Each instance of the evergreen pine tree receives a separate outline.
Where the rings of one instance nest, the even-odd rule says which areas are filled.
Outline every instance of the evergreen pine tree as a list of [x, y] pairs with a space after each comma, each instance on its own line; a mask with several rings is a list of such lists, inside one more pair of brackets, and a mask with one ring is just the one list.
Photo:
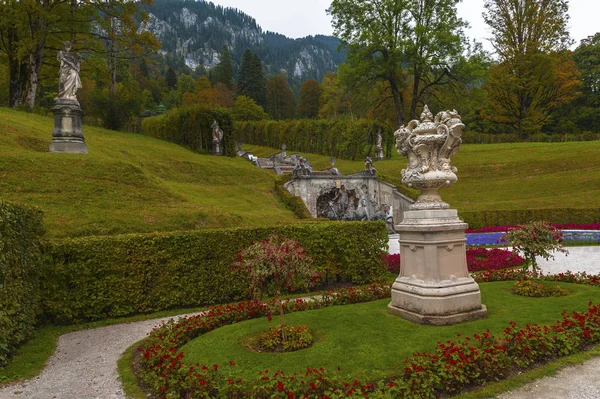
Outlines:
[[165, 80], [169, 88], [169, 89], [173, 89], [176, 87], [177, 83], [177, 77], [175, 72], [170, 66], [167, 71]]
[[243, 55], [238, 76], [238, 94], [247, 96], [253, 99], [258, 105], [265, 106], [266, 100], [266, 80], [263, 71], [262, 63], [257, 54], [253, 53], [250, 49], [246, 49]]
[[231, 56], [228, 49], [224, 44], [220, 53], [220, 59], [219, 63], [215, 67], [212, 76], [213, 80], [213, 84], [222, 83], [229, 89], [231, 89], [233, 84], [233, 64]]
[[267, 112], [271, 118], [276, 120], [285, 119], [290, 119], [294, 117], [295, 103], [292, 91], [286, 79], [281, 74], [270, 78], [266, 85]]
[[304, 82], [301, 87], [297, 109], [297, 116], [300, 118], [316, 118], [319, 111], [319, 102], [321, 94], [321, 89], [319, 84], [315, 79], [311, 79]]

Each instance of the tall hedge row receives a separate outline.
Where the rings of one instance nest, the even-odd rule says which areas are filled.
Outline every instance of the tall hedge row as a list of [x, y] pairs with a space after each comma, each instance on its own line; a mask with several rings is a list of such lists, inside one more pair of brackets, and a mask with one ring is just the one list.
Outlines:
[[489, 211], [459, 211], [459, 217], [468, 224], [470, 228], [475, 229], [482, 228], [488, 226], [510, 226], [528, 223], [532, 221], [541, 220], [556, 224], [565, 224], [569, 223], [582, 224], [590, 223], [596, 221], [600, 221], [600, 209], [596, 208], [583, 209], [565, 208], [558, 208], [554, 209], [505, 210]]
[[236, 144], [234, 139], [232, 139], [232, 123], [230, 114], [228, 111], [220, 109], [208, 109], [202, 106], [196, 105], [192, 105], [174, 109], [158, 116], [149, 117], [144, 119], [142, 123], [142, 134], [152, 137], [175, 143], [189, 148], [194, 151], [206, 150], [209, 151], [212, 149], [212, 130], [211, 126], [216, 119], [223, 132], [223, 139], [224, 155], [235, 156]]
[[387, 233], [383, 222], [319, 222], [307, 222], [267, 228], [245, 229], [228, 229], [79, 238], [49, 242], [46, 247], [46, 264], [42, 296], [44, 313], [51, 322], [67, 323], [158, 311], [170, 308], [185, 307], [227, 302], [246, 298], [248, 283], [243, 275], [236, 274], [231, 268], [240, 250], [272, 233], [277, 233], [296, 240], [315, 258], [317, 267], [330, 277], [338, 273], [344, 279], [360, 282], [370, 281], [384, 273], [385, 268], [379, 255], [387, 243]]
[[41, 257], [41, 248], [40, 239], [43, 234], [42, 219], [41, 212], [35, 209], [8, 203], [0, 202], [0, 366], [4, 366], [18, 345], [32, 336], [39, 312], [39, 280], [38, 276]]
[[234, 122], [233, 129], [236, 140], [244, 143], [279, 148], [285, 143], [288, 151], [307, 152], [337, 157], [337, 158], [354, 160], [363, 158], [368, 155], [374, 156], [378, 129], [381, 129], [384, 149], [386, 156], [390, 157], [394, 144], [393, 130], [389, 125], [363, 119], [322, 120], [302, 119], [303, 120], [261, 121]]

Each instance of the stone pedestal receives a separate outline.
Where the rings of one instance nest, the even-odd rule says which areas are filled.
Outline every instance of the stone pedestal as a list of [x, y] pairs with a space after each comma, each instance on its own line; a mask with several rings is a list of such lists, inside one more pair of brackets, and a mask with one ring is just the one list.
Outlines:
[[466, 261], [466, 240], [464, 232], [468, 225], [458, 218], [456, 209], [435, 209], [406, 211], [402, 222], [395, 227], [400, 237], [401, 268], [399, 276], [392, 286], [392, 300], [388, 307], [388, 312], [414, 322], [422, 324], [447, 325], [486, 317], [487, 313], [486, 307], [481, 304], [481, 297], [478, 284], [469, 276]]
[[49, 152], [60, 153], [88, 154], [88, 149], [82, 131], [82, 119], [83, 113], [77, 101], [66, 99], [56, 99], [56, 104], [53, 108], [54, 116], [54, 129], [52, 133], [53, 138], [49, 148]]

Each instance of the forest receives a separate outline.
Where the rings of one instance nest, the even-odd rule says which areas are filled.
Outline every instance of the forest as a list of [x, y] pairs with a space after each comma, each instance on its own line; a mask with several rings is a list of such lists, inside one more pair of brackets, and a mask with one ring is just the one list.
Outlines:
[[[131, 2], [119, 1], [12, 0], [1, 3], [0, 31], [0, 105], [43, 114], [51, 114], [58, 83], [56, 54], [68, 40], [82, 58], [81, 77], [83, 88], [76, 94], [85, 113], [84, 123], [116, 130], [139, 131], [142, 118], [192, 104], [229, 112], [233, 121], [304, 119], [367, 119], [393, 130], [419, 116], [425, 103], [433, 110], [457, 109], [469, 132], [482, 136], [481, 142], [526, 140], [549, 141], [600, 139], [600, 32], [574, 44], [569, 34], [568, 0], [486, 0], [483, 18], [490, 29], [493, 52], [484, 51], [481, 43], [467, 41], [464, 32], [466, 24], [457, 11], [458, 0], [371, 0], [367, 1], [333, 0], [327, 11], [332, 18], [335, 37], [308, 37], [302, 46], [314, 45], [315, 54], [325, 54], [322, 45], [330, 49], [341, 43], [335, 63], [304, 79], [288, 65], [281, 67], [276, 55], [287, 48], [284, 36], [267, 31], [268, 39], [242, 40], [239, 35], [202, 28], [209, 18], [225, 18], [229, 25], [243, 26], [242, 32], [261, 32], [254, 19], [238, 11], [203, 2]], [[211, 45], [214, 53], [209, 64], [189, 68], [176, 44], [179, 37], [153, 33], [148, 27], [152, 21], [164, 21], [198, 3], [214, 14], [204, 15], [200, 5], [193, 19], [201, 36], [189, 42], [189, 50]]]

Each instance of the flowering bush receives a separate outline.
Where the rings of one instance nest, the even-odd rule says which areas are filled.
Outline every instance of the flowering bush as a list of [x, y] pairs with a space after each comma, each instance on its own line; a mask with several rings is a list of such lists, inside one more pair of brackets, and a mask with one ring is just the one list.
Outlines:
[[[466, 254], [467, 264], [469, 272], [482, 271], [487, 271], [513, 267], [523, 265], [524, 259], [508, 250], [497, 248], [466, 248]], [[399, 274], [400, 270], [400, 254], [384, 254], [382, 256], [390, 273]]]
[[533, 297], [556, 297], [568, 295], [568, 291], [563, 288], [559, 286], [551, 286], [545, 285], [535, 280], [529, 280], [520, 280], [515, 282], [515, 293], [519, 295]]
[[278, 235], [271, 235], [262, 241], [256, 242], [238, 254], [238, 262], [234, 263], [234, 268], [248, 275], [251, 283], [249, 289], [255, 298], [260, 298], [269, 293], [274, 294], [276, 300], [275, 305], [279, 310], [281, 327], [280, 331], [284, 343], [287, 339], [284, 316], [284, 308], [280, 297], [283, 291], [293, 292], [298, 286], [307, 289], [313, 286], [321, 280], [321, 275], [313, 268], [314, 260], [305, 254], [305, 250], [297, 242]]
[[[259, 333], [259, 334], [256, 338], [255, 344], [251, 346], [256, 350], [260, 352], [266, 351], [271, 352], [291, 352], [310, 347], [313, 342], [312, 334], [307, 326], [277, 325]], [[288, 340], [283, 340], [283, 329]]]
[[502, 241], [510, 243], [513, 247], [513, 253], [522, 255], [528, 263], [525, 267], [531, 266], [534, 278], [538, 273], [538, 269], [536, 257], [539, 256], [547, 259], [554, 259], [553, 252], [556, 251], [566, 253], [569, 252], [562, 247], [562, 232], [553, 226], [546, 222], [540, 221], [536, 221], [510, 230], [502, 237]]

